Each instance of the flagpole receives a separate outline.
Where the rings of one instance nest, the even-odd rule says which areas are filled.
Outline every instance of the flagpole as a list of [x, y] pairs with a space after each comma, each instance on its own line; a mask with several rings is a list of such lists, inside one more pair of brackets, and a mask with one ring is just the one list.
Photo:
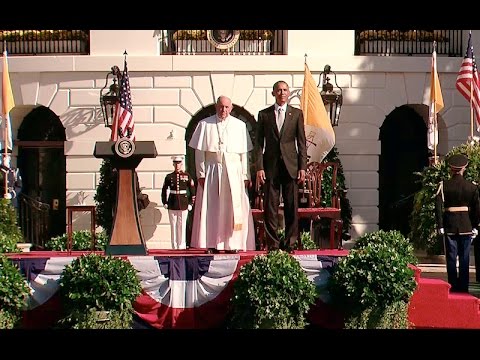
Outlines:
[[472, 67], [472, 78], [470, 82], [470, 124], [471, 122], [470, 140], [473, 140], [474, 128], [474, 124], [473, 105], [473, 85], [474, 81], [473, 66]]
[[[7, 158], [8, 154], [7, 147], [8, 132], [7, 123], [7, 114], [2, 114], [3, 116], [3, 132], [4, 146], [3, 144], [4, 150], [2, 162], [6, 167]], [[4, 179], [4, 198], [7, 198], [8, 194], [8, 174], [9, 173], [5, 172]], [[4, 52], [3, 51], [3, 56], [5, 56], [6, 46], [6, 40], [4, 40], [3, 48]], [[4, 69], [3, 67], [2, 72], [5, 72], [5, 67]], [[2, 88], [2, 92], [6, 90]], [[3, 104], [2, 107], [6, 107]]]
[[[7, 127], [7, 119], [5, 115], [3, 121], [4, 127], [3, 125], [4, 135], [4, 145], [3, 164], [6, 166], [8, 152], [7, 151], [7, 134], [8, 136]], [[8, 198], [8, 174], [9, 173], [5, 172], [4, 179], [4, 198]]]
[[438, 131], [437, 116], [436, 109], [436, 105], [435, 100], [433, 105], [434, 113], [433, 121], [434, 133], [434, 165], [437, 164], [437, 145], [438, 141], [437, 137]]
[[[437, 111], [436, 110], [436, 99], [433, 102], [433, 108], [434, 112], [433, 119], [434, 139], [434, 159], [433, 164], [436, 165], [437, 163], [437, 152], [438, 138], [437, 140], [438, 134]], [[436, 57], [435, 55], [435, 65], [434, 63], [435, 71], [435, 77], [437, 73], [437, 68]], [[436, 41], [434, 41], [433, 44], [433, 50], [436, 54]], [[435, 97], [436, 98], [436, 94]]]
[[473, 67], [472, 65], [472, 78], [470, 82], [470, 124], [471, 122], [470, 140], [473, 140], [474, 127], [473, 108], [473, 84], [474, 80]]

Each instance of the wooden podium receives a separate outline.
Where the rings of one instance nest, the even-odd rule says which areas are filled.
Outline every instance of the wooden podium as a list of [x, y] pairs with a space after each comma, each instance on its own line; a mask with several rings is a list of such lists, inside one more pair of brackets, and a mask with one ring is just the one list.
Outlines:
[[118, 173], [116, 206], [115, 204], [113, 226], [110, 238], [105, 251], [106, 255], [147, 255], [147, 250], [143, 234], [139, 220], [139, 213], [137, 203], [136, 178], [136, 174], [135, 170], [143, 158], [155, 158], [157, 153], [154, 141], [136, 141], [134, 142], [124, 138], [117, 141], [100, 142], [96, 142], [94, 153], [94, 157], [99, 158], [110, 159], [113, 167], [117, 169]]

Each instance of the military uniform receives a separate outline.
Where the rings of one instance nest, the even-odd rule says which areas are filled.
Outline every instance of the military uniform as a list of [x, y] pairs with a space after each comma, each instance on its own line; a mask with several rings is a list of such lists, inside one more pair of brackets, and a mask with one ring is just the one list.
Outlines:
[[[460, 171], [468, 164], [468, 157], [458, 154], [450, 157], [448, 163], [452, 171], [452, 175], [450, 179], [443, 181], [439, 186], [436, 197], [435, 210], [438, 232], [444, 235], [447, 269], [448, 281], [452, 287], [452, 291], [463, 292], [468, 292], [469, 274], [469, 258], [471, 246], [472, 234], [472, 229], [478, 227], [480, 220], [480, 211], [479, 192], [477, 186], [471, 182], [465, 179]], [[457, 255], [459, 264], [458, 275], [456, 265], [457, 261]]]
[[[192, 209], [195, 198], [195, 191], [194, 182], [191, 176], [187, 172], [181, 171], [175, 171], [166, 175], [162, 189], [162, 202], [168, 210], [171, 229], [171, 233], [172, 249], [186, 249], [186, 227], [188, 211]], [[174, 163], [180, 163], [183, 159], [183, 157], [173, 157]], [[167, 190], [169, 194], [167, 199]]]

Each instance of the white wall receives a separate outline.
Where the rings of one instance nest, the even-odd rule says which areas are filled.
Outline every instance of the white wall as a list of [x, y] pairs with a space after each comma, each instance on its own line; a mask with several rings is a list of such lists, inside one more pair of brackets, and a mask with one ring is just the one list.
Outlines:
[[[145, 159], [138, 168], [141, 188], [150, 196], [152, 203], [147, 210], [141, 212], [141, 221], [150, 247], [168, 248], [171, 244], [167, 212], [161, 207], [160, 192], [164, 177], [171, 169], [170, 155], [185, 153], [185, 129], [193, 115], [203, 107], [213, 103], [220, 94], [230, 96], [235, 104], [243, 107], [256, 117], [259, 110], [274, 102], [270, 89], [276, 80], [285, 79], [294, 90], [302, 87], [303, 77], [304, 52], [308, 53], [307, 61], [315, 79], [328, 63], [337, 74], [337, 84], [343, 88], [344, 102], [339, 126], [335, 128], [338, 149], [344, 170], [349, 199], [353, 210], [353, 223], [351, 231], [353, 238], [378, 228], [378, 156], [380, 152], [379, 129], [385, 118], [395, 107], [407, 104], [429, 104], [431, 57], [381, 57], [353, 56], [353, 30], [331, 31], [291, 31], [288, 36], [289, 56], [221, 56], [207, 55], [183, 56], [157, 55], [157, 45], [153, 30], [118, 31], [108, 30], [92, 30], [92, 56], [73, 56], [9, 57], [10, 72], [15, 101], [18, 108], [46, 105], [59, 115], [66, 129], [67, 139], [65, 150], [67, 157], [67, 204], [73, 205], [79, 190], [87, 192], [87, 204], [93, 204], [93, 196], [99, 177], [100, 160], [93, 157], [94, 142], [108, 140], [109, 130], [104, 127], [99, 111], [99, 93], [105, 82], [105, 76], [113, 64], [123, 68], [123, 51], [127, 48], [133, 107], [137, 139], [155, 141], [159, 156], [155, 159]], [[445, 106], [440, 115], [446, 127], [439, 130], [445, 134], [446, 142], [440, 145], [439, 152], [443, 153], [465, 141], [470, 129], [468, 104], [455, 88], [455, 79], [463, 58], [438, 57], [438, 68]], [[12, 113], [14, 138], [25, 112], [16, 109]], [[78, 224], [88, 226], [88, 218], [78, 218]], [[173, 130], [174, 139], [167, 139]]]

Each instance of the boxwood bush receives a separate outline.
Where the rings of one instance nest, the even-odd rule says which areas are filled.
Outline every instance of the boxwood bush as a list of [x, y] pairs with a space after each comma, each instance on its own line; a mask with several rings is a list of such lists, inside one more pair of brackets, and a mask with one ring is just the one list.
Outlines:
[[368, 233], [358, 238], [355, 242], [355, 249], [361, 249], [366, 247], [370, 244], [384, 244], [398, 252], [399, 256], [404, 259], [408, 263], [414, 265], [418, 264], [418, 260], [414, 253], [414, 248], [410, 240], [403, 235], [400, 231], [396, 230], [390, 230], [388, 231], [381, 230], [369, 233]]
[[396, 313], [400, 309], [406, 309], [416, 287], [414, 271], [410, 265], [415, 259], [413, 252], [413, 246], [407, 244], [404, 248], [400, 248], [409, 241], [396, 231], [385, 232], [380, 231], [373, 233], [367, 234], [357, 240], [357, 243], [348, 255], [340, 259], [329, 280], [328, 287], [334, 304], [337, 304], [344, 313], [346, 318], [346, 327], [408, 328], [408, 312]]
[[0, 329], [10, 329], [18, 326], [21, 318], [21, 312], [26, 304], [27, 297], [29, 294], [29, 288], [23, 276], [18, 268], [4, 255], [0, 254]]
[[229, 325], [233, 328], [252, 329], [264, 328], [285, 329], [300, 329], [306, 326], [306, 315], [311, 305], [315, 302], [317, 295], [315, 285], [309, 280], [297, 260], [282, 250], [270, 251], [267, 255], [256, 255], [252, 261], [242, 266], [239, 276], [234, 285], [234, 295], [232, 301], [232, 314]]
[[[65, 327], [90, 329], [95, 328], [131, 328], [133, 316], [133, 303], [141, 291], [141, 286], [135, 269], [130, 262], [119, 257], [105, 256], [91, 253], [76, 258], [64, 269], [59, 282], [59, 293], [67, 316], [61, 320], [60, 325]], [[108, 314], [107, 319], [103, 318], [103, 314]]]

